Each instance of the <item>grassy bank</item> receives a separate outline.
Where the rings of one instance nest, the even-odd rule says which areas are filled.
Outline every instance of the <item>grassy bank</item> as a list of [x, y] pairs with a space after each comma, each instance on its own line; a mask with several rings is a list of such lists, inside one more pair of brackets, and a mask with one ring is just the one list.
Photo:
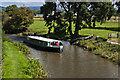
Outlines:
[[24, 78], [28, 76], [24, 74], [22, 68], [26, 67], [28, 62], [26, 61], [28, 61], [25, 55], [21, 54], [23, 53], [19, 51], [19, 48], [18, 48], [11, 43], [6, 41], [5, 40], [4, 45], [5, 51], [3, 57], [4, 58], [3, 63], [3, 71], [2, 69], [3, 73], [3, 78]]
[[114, 44], [109, 43], [100, 38], [94, 37], [91, 39], [85, 40], [81, 40], [77, 45], [86, 49], [90, 51], [94, 54], [98, 55], [102, 57], [110, 60], [119, 64], [120, 64], [120, 61], [118, 57], [119, 57], [120, 53], [120, 45]]
[[43, 71], [43, 67], [40, 65], [39, 61], [32, 58], [33, 59], [29, 59], [22, 53], [26, 51], [21, 50], [21, 51], [19, 50], [22, 48], [18, 47], [18, 45], [16, 46], [17, 45], [8, 41], [4, 41], [3, 45], [4, 43], [3, 58], [2, 70], [3, 74], [2, 77], [5, 78], [44, 78], [46, 77], [46, 73]]

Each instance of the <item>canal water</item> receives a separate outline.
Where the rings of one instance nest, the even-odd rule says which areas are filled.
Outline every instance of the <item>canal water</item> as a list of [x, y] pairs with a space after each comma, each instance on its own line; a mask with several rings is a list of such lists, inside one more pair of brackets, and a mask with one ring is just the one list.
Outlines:
[[[113, 63], [108, 60], [104, 59], [89, 52], [81, 48], [74, 45], [70, 45], [69, 42], [63, 41], [64, 45], [64, 52], [60, 54], [55, 52], [50, 52], [39, 50], [36, 49], [29, 46], [27, 47], [30, 49], [31, 53], [29, 56], [30, 57], [34, 57], [36, 59], [40, 60], [40, 62], [44, 68], [47, 73], [48, 71], [48, 77], [51, 78], [117, 78], [118, 76], [118, 65], [117, 65]], [[6, 35], [7, 38], [12, 40], [16, 42], [20, 42], [22, 43], [24, 38], [19, 37], [15, 35]]]

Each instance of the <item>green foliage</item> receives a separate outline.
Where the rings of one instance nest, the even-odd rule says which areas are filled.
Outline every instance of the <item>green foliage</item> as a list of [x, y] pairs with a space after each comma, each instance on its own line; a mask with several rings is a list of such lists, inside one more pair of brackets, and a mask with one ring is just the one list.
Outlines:
[[11, 5], [7, 7], [6, 7], [5, 11], [10, 17], [14, 14], [12, 13], [16, 13], [18, 11], [18, 7], [15, 5]]
[[[32, 10], [31, 10], [28, 8], [23, 7], [17, 8], [12, 5], [13, 6], [9, 6], [6, 8], [6, 12], [7, 14], [3, 14], [3, 29], [4, 29], [6, 33], [18, 33], [26, 30], [29, 25], [33, 23], [34, 19], [33, 21], [33, 15]], [[10, 16], [9, 11], [12, 15]], [[5, 16], [8, 14], [9, 16]], [[12, 10], [12, 14], [11, 12]]]
[[120, 64], [119, 62], [120, 62], [118, 58], [120, 53], [120, 45], [112, 44], [104, 41], [103, 39], [99, 38], [92, 38], [92, 39], [81, 41], [80, 41], [78, 45], [82, 47], [84, 47], [90, 51], [93, 51], [91, 52], [97, 55], [99, 55], [104, 58], [110, 59], [110, 60], [119, 64]]
[[[47, 74], [43, 71], [43, 67], [41, 66], [39, 61], [34, 59], [35, 58], [31, 58], [29, 59], [22, 53], [26, 52], [24, 50], [18, 51], [21, 49], [26, 48], [22, 46], [18, 43], [15, 43], [9, 40], [5, 41], [4, 42], [4, 46], [3, 59], [3, 63], [2, 68], [3, 76], [1, 77], [6, 78], [40, 78], [42, 79], [47, 77]], [[23, 48], [18, 48], [21, 46]]]
[[117, 40], [120, 41], [120, 38]]
[[35, 17], [37, 15], [35, 14], [40, 14], [40, 11], [38, 10], [32, 10], [34, 14]]
[[[67, 2], [61, 2], [57, 4], [55, 3], [57, 2], [46, 2], [46, 4], [41, 7], [41, 13], [43, 13], [44, 20], [46, 21], [46, 26], [50, 28], [47, 29], [49, 29], [48, 33], [50, 33], [51, 29], [54, 28], [54, 32], [56, 33], [57, 32], [65, 32], [65, 35], [67, 30], [67, 34], [73, 35], [72, 28], [72, 24], [75, 28], [74, 34], [77, 35], [79, 34], [79, 29], [80, 31], [82, 27], [87, 27], [87, 26], [91, 27], [95, 27], [96, 26], [96, 22], [100, 22], [101, 24], [106, 20], [108, 19], [109, 20], [113, 14], [114, 10], [114, 5], [113, 7], [112, 2], [74, 2], [74, 3], [69, 2], [65, 1]], [[64, 11], [62, 10], [57, 10], [56, 8], [58, 5], [64, 9]], [[74, 15], [78, 14], [77, 15], [77, 16]], [[82, 23], [85, 22], [85, 24]], [[73, 24], [71, 23], [74, 22]]]
[[18, 41], [17, 43], [12, 41], [13, 40], [10, 40], [4, 37], [3, 40], [6, 41], [10, 42], [19, 48], [19, 50], [23, 52], [23, 54], [31, 54], [30, 50], [28, 49], [26, 45], [22, 44], [21, 45]]
[[[96, 28], [83, 28], [79, 33], [79, 35], [85, 36], [88, 35], [86, 36], [90, 35], [94, 35], [93, 34], [107, 39], [108, 37], [108, 33], [118, 33], [118, 29], [119, 31], [118, 27], [118, 23], [115, 22], [103, 23], [101, 26], [100, 23], [96, 22]], [[37, 32], [38, 35], [47, 34], [48, 29], [46, 28], [48, 27], [45, 27], [46, 22], [44, 21], [35, 20], [33, 24], [28, 27], [28, 28], [30, 31], [32, 35], [34, 32]], [[70, 35], [65, 35], [64, 33], [64, 35], [61, 33], [60, 33], [56, 35], [57, 34], [53, 33], [54, 31], [53, 27], [51, 31], [52, 34], [48, 34], [52, 37], [50, 38], [54, 38], [55, 37], [56, 39], [56, 36], [60, 35], [62, 37], [60, 38], [59, 36], [59, 39], [63, 39], [64, 38], [65, 40], [65, 36], [69, 36], [67, 37], [70, 38]], [[74, 34], [75, 27], [74, 29], [74, 25], [72, 25], [72, 30]], [[30, 32], [25, 32], [27, 34]]]
[[15, 46], [19, 47], [19, 50], [23, 52], [23, 54], [30, 54], [31, 53], [29, 49], [28, 49], [26, 45], [18, 43], [14, 43]]
[[24, 69], [25, 74], [31, 76], [33, 78], [46, 78], [47, 76], [47, 75], [43, 70], [43, 68], [40, 64], [39, 60], [35, 60], [34, 58], [30, 58], [28, 61], [28, 67]]
[[115, 4], [118, 8], [117, 12], [120, 17], [120, 1], [118, 2], [115, 3]]

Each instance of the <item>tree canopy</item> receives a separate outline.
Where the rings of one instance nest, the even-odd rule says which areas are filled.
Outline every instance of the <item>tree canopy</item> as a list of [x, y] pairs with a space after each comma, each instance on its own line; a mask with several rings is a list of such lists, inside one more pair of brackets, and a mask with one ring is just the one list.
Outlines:
[[[3, 20], [2, 18], [3, 22], [3, 29], [4, 29], [6, 33], [18, 33], [26, 30], [29, 25], [33, 23], [34, 19], [33, 21], [33, 15], [34, 17], [32, 10], [28, 9], [30, 8], [22, 7], [19, 8], [15, 5], [10, 5], [12, 6], [8, 6], [3, 14]], [[12, 11], [14, 12], [11, 12]]]
[[117, 12], [119, 15], [120, 17], [120, 1], [115, 3], [118, 8]]
[[[66, 2], [46, 2], [41, 8], [41, 13], [42, 13], [44, 18], [46, 22], [46, 26], [49, 27], [49, 34], [50, 32], [52, 27], [54, 27], [54, 31], [55, 33], [57, 28], [57, 32], [59, 32], [63, 33], [64, 30], [65, 34], [76, 35], [80, 34], [79, 33], [79, 29], [80, 30], [84, 27], [89, 27], [91, 28], [96, 26], [95, 24], [96, 22], [100, 22], [102, 24], [105, 20], [110, 19], [113, 14], [114, 10], [114, 4], [113, 6], [112, 2], [70, 2], [64, 1]], [[73, 34], [72, 31], [72, 26], [76, 27], [75, 28], [75, 32]], [[58, 7], [62, 8], [60, 9], [62, 10], [57, 10]]]

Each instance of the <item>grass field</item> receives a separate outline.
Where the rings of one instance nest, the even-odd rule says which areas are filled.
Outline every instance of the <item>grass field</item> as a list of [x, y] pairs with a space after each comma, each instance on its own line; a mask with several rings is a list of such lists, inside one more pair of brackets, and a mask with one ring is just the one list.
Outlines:
[[[108, 23], [103, 23], [101, 26], [100, 23], [97, 23], [95, 28], [85, 28], [79, 31], [79, 34], [82, 35], [92, 35], [93, 34], [101, 37], [106, 38], [108, 37], [108, 33], [116, 33], [120, 32], [120, 30], [118, 29], [120, 22], [119, 24], [116, 22], [108, 22], [110, 23], [106, 22]], [[47, 33], [48, 30], [46, 26], [45, 25], [45, 21], [35, 20], [33, 24], [29, 26], [31, 27], [27, 28], [30, 29], [31, 32], [41, 32], [44, 31], [42, 32]], [[72, 30], [73, 28], [73, 32], [74, 34], [74, 29], [75, 29], [73, 26]]]
[[100, 37], [107, 38], [108, 38], [108, 34], [111, 33], [119, 33], [116, 31], [107, 30], [97, 29], [83, 29], [80, 31], [80, 35], [93, 35], [93, 34]]
[[3, 74], [3, 78], [25, 78], [25, 74], [24, 74], [22, 69], [27, 66], [27, 61], [28, 61], [25, 55], [23, 55], [23, 53], [19, 51], [18, 47], [15, 46], [11, 43], [6, 41], [5, 43], [4, 41], [4, 46], [5, 52], [3, 57], [4, 57], [2, 68], [3, 70], [2, 69]]
[[43, 21], [35, 20], [33, 24], [29, 26], [28, 30], [29, 28], [31, 32], [42, 32], [46, 33], [48, 30], [46, 26], [45, 25], [45, 21]]

